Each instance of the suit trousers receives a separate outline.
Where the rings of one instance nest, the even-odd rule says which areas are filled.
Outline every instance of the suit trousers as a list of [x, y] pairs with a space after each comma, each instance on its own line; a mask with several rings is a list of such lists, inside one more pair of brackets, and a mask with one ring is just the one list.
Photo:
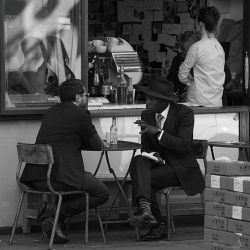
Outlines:
[[[105, 203], [109, 198], [109, 191], [107, 187], [104, 183], [99, 180], [89, 172], [83, 171], [82, 173], [78, 173], [82, 180], [79, 190], [87, 191], [89, 194], [89, 207], [94, 208]], [[68, 196], [64, 196], [62, 202], [59, 218], [60, 221], [64, 221], [65, 218], [73, 216], [85, 210], [85, 200], [83, 195], [70, 195]], [[54, 189], [60, 191], [72, 191], [77, 189], [68, 185], [62, 182], [56, 181], [51, 181], [51, 184]], [[46, 181], [32, 181], [32, 187], [39, 190], [46, 190], [47, 186]], [[53, 217], [55, 214], [48, 214], [47, 217]]]
[[157, 200], [157, 190], [167, 187], [177, 185], [181, 185], [174, 170], [172, 166], [168, 164], [162, 165], [156, 165], [152, 160], [140, 155], [136, 155], [133, 159], [130, 166], [130, 174], [132, 182], [132, 194], [133, 206], [138, 206], [138, 202], [140, 197], [146, 198], [150, 202], [151, 206], [151, 210], [154, 216], [156, 217], [157, 221], [161, 222], [162, 218]]

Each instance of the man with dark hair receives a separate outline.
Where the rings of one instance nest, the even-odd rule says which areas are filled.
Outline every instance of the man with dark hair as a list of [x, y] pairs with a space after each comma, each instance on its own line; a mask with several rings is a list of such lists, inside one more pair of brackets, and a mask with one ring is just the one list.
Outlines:
[[142, 128], [141, 135], [142, 153], [134, 158], [130, 166], [130, 173], [132, 184], [133, 204], [139, 207], [139, 214], [129, 218], [128, 222], [133, 226], [138, 227], [142, 227], [150, 225], [150, 229], [142, 238], [142, 240], [149, 240], [160, 239], [165, 236], [161, 226], [163, 220], [156, 199], [156, 191], [165, 187], [179, 185], [183, 188], [188, 195], [194, 195], [203, 191], [204, 187], [204, 179], [191, 147], [193, 138], [194, 116], [192, 109], [181, 104], [175, 104], [178, 98], [173, 92], [173, 86], [172, 82], [162, 79], [156, 79], [151, 82], [150, 87], [141, 87], [141, 91], [147, 95], [147, 109], [142, 112], [140, 120], [135, 122]]
[[[197, 31], [199, 31], [201, 35], [201, 39], [192, 45], [189, 49], [185, 58], [184, 62], [180, 65], [179, 70], [178, 77], [180, 81], [188, 86], [187, 96], [186, 100], [190, 106], [219, 107], [222, 107], [222, 102], [223, 86], [225, 82], [225, 73], [224, 69], [225, 65], [225, 54], [223, 48], [216, 38], [215, 34], [220, 16], [219, 12], [215, 7], [211, 6], [212, 7], [204, 7], [200, 9], [197, 19]], [[193, 70], [193, 76], [189, 73]]]
[[[84, 165], [82, 157], [81, 150], [85, 148], [93, 150], [99, 150], [108, 146], [99, 136], [91, 120], [90, 112], [85, 109], [88, 94], [84, 86], [83, 82], [77, 79], [71, 79], [62, 83], [60, 87], [59, 92], [61, 103], [57, 104], [48, 110], [44, 116], [36, 140], [36, 144], [49, 144], [53, 147], [54, 160], [54, 164], [51, 175], [52, 187], [56, 190], [64, 191], [79, 190], [83, 190], [89, 192], [89, 204], [90, 208], [94, 208], [106, 202], [109, 197], [109, 192], [107, 187], [90, 173], [84, 170]], [[63, 200], [59, 218], [59, 223], [55, 236], [54, 243], [63, 243], [68, 241], [68, 237], [63, 234], [60, 227], [65, 219], [83, 211], [85, 207], [85, 199], [81, 196], [74, 196], [72, 197], [67, 197]], [[46, 182], [46, 169], [42, 167], [31, 168], [27, 163], [21, 178], [22, 183], [37, 189], [43, 189], [47, 187]], [[49, 237], [51, 232], [54, 219], [54, 209], [46, 206], [41, 211], [39, 218], [44, 233]]]
[[187, 86], [181, 82], [180, 82], [178, 77], [179, 67], [181, 64], [185, 59], [187, 52], [191, 45], [198, 41], [199, 39], [198, 34], [192, 31], [186, 31], [181, 35], [179, 44], [180, 46], [181, 51], [174, 57], [168, 74], [167, 79], [173, 82], [174, 86], [174, 91], [178, 96], [178, 97], [182, 99], [179, 101], [185, 101], [185, 96], [182, 94], [186, 93]]

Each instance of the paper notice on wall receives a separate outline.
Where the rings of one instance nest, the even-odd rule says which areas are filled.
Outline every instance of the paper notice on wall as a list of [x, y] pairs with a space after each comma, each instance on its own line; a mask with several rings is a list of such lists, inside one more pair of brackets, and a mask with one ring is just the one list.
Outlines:
[[138, 34], [131, 33], [129, 36], [129, 43], [132, 44], [137, 44], [139, 39], [138, 38]]
[[149, 40], [144, 40], [143, 47], [144, 50], [149, 51], [150, 51], [151, 47], [151, 41]]
[[152, 37], [152, 36], [151, 32], [152, 34], [151, 30], [143, 30], [143, 34], [142, 35], [144, 42], [145, 43], [150, 42]]
[[139, 34], [137, 35], [142, 34], [142, 24], [133, 24], [133, 33], [135, 34]]
[[151, 51], [156, 52], [160, 50], [160, 43], [159, 45], [158, 41], [152, 41], [151, 44]]
[[157, 57], [156, 52], [148, 52], [148, 56], [149, 62], [156, 61], [157, 59]]
[[194, 24], [182, 24], [182, 33], [184, 33], [186, 31], [193, 31], [194, 29]]
[[158, 62], [162, 62], [166, 60], [166, 53], [164, 52], [154, 52], [155, 54], [155, 58], [157, 59], [154, 59]]
[[161, 44], [165, 44], [169, 36], [168, 34], [159, 33], [158, 36], [158, 42]]
[[174, 47], [176, 44], [176, 36], [168, 35], [166, 35], [166, 39], [164, 43], [165, 44], [168, 46]]
[[162, 26], [162, 33], [171, 34], [181, 34], [182, 32], [182, 25], [180, 24], [165, 24], [165, 22]]
[[130, 4], [126, 1], [118, 1], [117, 4], [117, 18], [119, 22], [129, 21], [133, 21], [134, 19], [134, 8], [132, 4]]
[[[159, 10], [163, 10], [163, 0], [159, 0], [151, 2], [153, 1], [151, 0], [143, 0], [144, 10], [151, 10], [155, 9]], [[134, 1], [135, 2], [138, 0]]]
[[180, 13], [184, 12], [188, 12], [188, 2], [186, 1], [179, 1], [177, 5], [177, 11]]
[[181, 13], [179, 14], [180, 18], [180, 22], [181, 24], [185, 23], [189, 24], [195, 21], [191, 18], [189, 13]]
[[133, 31], [133, 25], [131, 24], [124, 24], [123, 27], [123, 35], [128, 35], [132, 33]]

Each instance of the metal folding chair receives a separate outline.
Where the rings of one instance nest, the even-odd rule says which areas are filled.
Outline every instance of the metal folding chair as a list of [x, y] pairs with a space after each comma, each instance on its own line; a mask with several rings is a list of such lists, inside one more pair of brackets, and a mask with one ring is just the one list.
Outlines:
[[[85, 243], [88, 243], [88, 235], [89, 213], [89, 196], [88, 192], [82, 191], [66, 191], [68, 192], [54, 190], [51, 184], [50, 178], [53, 165], [54, 161], [52, 149], [51, 145], [43, 144], [30, 144], [17, 142], [17, 146], [18, 158], [19, 159], [17, 168], [16, 177], [19, 188], [20, 186], [21, 193], [14, 221], [10, 238], [9, 244], [12, 244], [16, 228], [22, 205], [25, 195], [31, 193], [31, 194], [48, 195], [52, 195], [58, 198], [57, 201], [56, 212], [52, 231], [49, 244], [49, 249], [52, 249], [55, 233], [56, 228], [58, 221], [62, 200], [62, 197], [66, 195], [74, 195], [78, 194], [85, 196], [86, 205], [85, 212]], [[43, 166], [47, 168], [47, 178], [46, 178], [48, 190], [44, 191], [32, 189], [22, 184], [20, 181], [21, 174], [24, 168], [26, 163], [31, 163], [35, 168], [39, 163], [39, 166]], [[104, 244], [106, 241], [105, 236], [101, 219], [100, 215], [97, 209], [95, 209], [97, 214], [103, 238]]]
[[[183, 190], [181, 186], [172, 186], [161, 189], [157, 192], [165, 195], [166, 203], [166, 212], [167, 222], [166, 226], [167, 232], [167, 240], [170, 240], [171, 234], [171, 230], [172, 228], [172, 232], [175, 233], [175, 229], [173, 217], [171, 210], [170, 197], [172, 191], [177, 190]], [[195, 153], [196, 159], [202, 159], [204, 164], [205, 169], [205, 173], [206, 173], [207, 165], [206, 155], [207, 155], [208, 144], [207, 140], [202, 140], [194, 139], [192, 145], [194, 153]], [[204, 201], [203, 192], [201, 195], [202, 205], [204, 209]]]

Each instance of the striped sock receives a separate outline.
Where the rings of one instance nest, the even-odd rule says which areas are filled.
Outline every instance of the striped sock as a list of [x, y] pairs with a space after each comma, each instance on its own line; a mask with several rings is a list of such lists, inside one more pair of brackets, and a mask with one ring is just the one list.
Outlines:
[[150, 202], [146, 199], [144, 197], [140, 197], [142, 198], [139, 198], [139, 204], [140, 208], [143, 212], [147, 212], [148, 214], [152, 215], [152, 219], [151, 223], [153, 220], [156, 224], [156, 220], [154, 219], [153, 219], [154, 217], [151, 211], [151, 209]]
[[149, 212], [147, 213], [152, 214], [151, 210], [150, 203], [147, 199], [143, 198], [141, 198], [139, 199], [139, 203], [140, 209], [144, 212]]

